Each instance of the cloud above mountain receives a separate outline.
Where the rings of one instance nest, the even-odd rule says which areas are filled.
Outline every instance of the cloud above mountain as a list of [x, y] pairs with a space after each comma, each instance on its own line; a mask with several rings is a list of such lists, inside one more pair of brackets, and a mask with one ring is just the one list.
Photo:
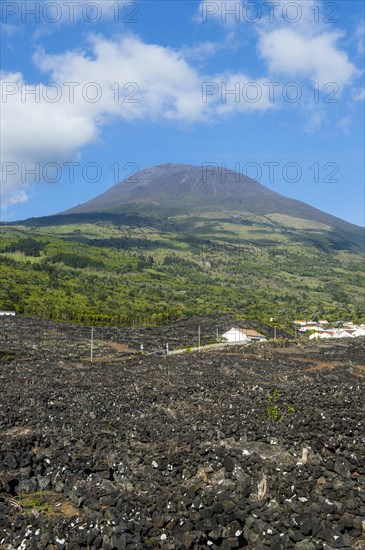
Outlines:
[[[1, 130], [7, 138], [2, 145], [3, 172], [2, 189], [5, 196], [20, 188], [26, 190], [27, 184], [32, 183], [32, 174], [21, 174], [19, 162], [31, 166], [38, 162], [42, 166], [47, 163], [73, 159], [84, 146], [97, 140], [104, 125], [117, 118], [126, 121], [145, 120], [187, 124], [211, 121], [224, 114], [249, 111], [260, 111], [273, 108], [268, 98], [269, 91], [265, 90], [257, 101], [237, 100], [237, 95], [229, 91], [239, 82], [240, 86], [253, 80], [244, 74], [203, 74], [187, 61], [183, 53], [160, 45], [146, 43], [134, 36], [124, 36], [111, 40], [98, 36], [92, 36], [90, 51], [70, 51], [57, 55], [50, 55], [40, 48], [33, 57], [34, 63], [46, 76], [48, 83], [31, 83], [26, 81], [20, 73], [3, 73], [1, 81], [2, 100], [2, 113]], [[227, 91], [223, 101], [221, 91], [223, 85]]]
[[[6, 72], [1, 75], [2, 110], [1, 131], [6, 140], [1, 141], [3, 205], [25, 200], [29, 185], [38, 181], [46, 181], [45, 171], [50, 163], [66, 162], [78, 159], [84, 147], [100, 139], [104, 126], [118, 120], [126, 124], [135, 121], [144, 121], [177, 125], [207, 124], [235, 116], [272, 111], [294, 103], [288, 95], [277, 93], [274, 101], [273, 91], [280, 90], [279, 82], [284, 78], [300, 87], [303, 80], [321, 86], [333, 81], [338, 87], [338, 95], [361, 74], [340, 44], [344, 34], [328, 25], [311, 26], [309, 9], [303, 7], [302, 18], [290, 26], [282, 15], [272, 22], [268, 14], [259, 19], [255, 32], [255, 49], [257, 53], [258, 69], [246, 68], [243, 46], [241, 67], [227, 67], [220, 70], [208, 69], [200, 63], [203, 56], [214, 56], [220, 47], [212, 41], [202, 41], [200, 46], [175, 48], [145, 41], [130, 32], [108, 38], [102, 34], [89, 34], [89, 41], [83, 49], [75, 47], [53, 55], [40, 46], [33, 55], [34, 66], [43, 76], [42, 81], [32, 81], [20, 72]], [[214, 22], [226, 25], [228, 36], [232, 35], [232, 23], [236, 24], [236, 32], [249, 22], [235, 17], [234, 10], [241, 15], [246, 3], [240, 1], [212, 2], [205, 0], [199, 6], [200, 13], [206, 16], [206, 23]], [[323, 104], [320, 110], [312, 107], [311, 114], [316, 123], [305, 122], [307, 128], [318, 128], [324, 117]], [[112, 5], [109, 1], [103, 6], [111, 12]], [[74, 17], [81, 16], [78, 9]], [[355, 97], [361, 98], [358, 90]]]

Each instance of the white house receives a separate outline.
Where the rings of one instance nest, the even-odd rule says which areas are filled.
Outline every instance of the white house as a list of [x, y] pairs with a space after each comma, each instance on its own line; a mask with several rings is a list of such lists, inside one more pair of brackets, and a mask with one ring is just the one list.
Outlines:
[[310, 339], [314, 339], [318, 338], [321, 339], [330, 338], [333, 336], [333, 332], [327, 331], [323, 331], [319, 332], [316, 332], [310, 335], [309, 338]]
[[345, 330], [340, 329], [340, 330], [334, 333], [333, 337], [336, 338], [344, 338], [353, 337], [353, 334]]
[[313, 340], [315, 338], [331, 338], [331, 334], [327, 333], [329, 332], [314, 332], [309, 336], [309, 340]]
[[229, 342], [241, 342], [262, 341], [266, 341], [266, 338], [261, 334], [254, 330], [248, 329], [244, 329], [232, 327], [231, 329], [225, 332], [221, 337], [225, 339]]
[[361, 336], [365, 336], [365, 328], [360, 327], [358, 328], [351, 334], [355, 337]]
[[300, 332], [305, 332], [311, 330], [321, 331], [324, 330], [318, 323], [308, 323], [304, 326], [301, 326], [299, 329]]
[[13, 311], [0, 311], [0, 316], [15, 316], [15, 312]]

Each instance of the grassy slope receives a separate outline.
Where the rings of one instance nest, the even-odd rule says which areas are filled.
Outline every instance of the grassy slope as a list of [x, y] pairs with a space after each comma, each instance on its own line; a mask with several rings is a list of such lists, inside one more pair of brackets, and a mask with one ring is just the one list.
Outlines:
[[361, 254], [331, 248], [327, 228], [313, 222], [303, 225], [303, 221], [277, 215], [273, 217], [229, 218], [223, 213], [218, 218], [207, 214], [196, 219], [181, 215], [169, 220], [170, 231], [159, 228], [156, 222], [142, 227], [105, 222], [34, 227], [13, 225], [0, 227], [0, 308], [14, 309], [20, 313], [32, 314], [59, 319], [92, 322], [120, 322], [161, 323], [183, 315], [215, 313], [221, 311], [238, 311], [249, 317], [266, 318], [272, 315], [284, 320], [299, 316], [364, 319], [364, 263]]

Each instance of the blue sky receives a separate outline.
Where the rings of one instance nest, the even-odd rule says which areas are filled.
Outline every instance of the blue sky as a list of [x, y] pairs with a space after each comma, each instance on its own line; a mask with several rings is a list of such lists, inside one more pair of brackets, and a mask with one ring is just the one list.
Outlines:
[[164, 162], [177, 162], [201, 165], [206, 162], [241, 171], [280, 193], [300, 200], [359, 225], [364, 225], [364, 5], [361, 1], [318, 2], [312, 0], [264, 2], [240, 0], [128, 1], [44, 0], [40, 2], [4, 0], [2, 4], [1, 147], [2, 170], [1, 191], [1, 217], [3, 221], [53, 214], [94, 197], [136, 170]]

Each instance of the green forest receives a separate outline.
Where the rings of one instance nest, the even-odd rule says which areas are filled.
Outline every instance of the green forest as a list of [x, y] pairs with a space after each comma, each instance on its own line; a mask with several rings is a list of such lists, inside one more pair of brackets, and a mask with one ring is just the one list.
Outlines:
[[295, 242], [279, 232], [271, 241], [260, 241], [259, 233], [246, 235], [246, 225], [222, 224], [220, 230], [194, 227], [188, 232], [165, 230], [148, 226], [142, 227], [122, 225], [106, 221], [95, 223], [79, 223], [37, 227], [9, 224], [0, 226], [0, 308], [25, 315], [35, 315], [41, 318], [90, 324], [122, 324], [149, 325], [164, 324], [185, 316], [232, 312], [254, 319], [267, 320], [272, 315], [284, 323], [299, 318], [365, 321], [364, 306], [365, 271], [363, 257], [359, 253], [340, 250], [331, 251], [314, 243]]

